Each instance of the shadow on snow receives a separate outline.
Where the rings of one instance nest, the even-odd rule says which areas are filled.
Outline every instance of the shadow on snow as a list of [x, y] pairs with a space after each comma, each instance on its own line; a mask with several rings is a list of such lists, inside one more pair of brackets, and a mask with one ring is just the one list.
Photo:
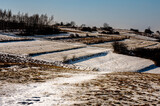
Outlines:
[[158, 67], [153, 64], [149, 66], [141, 69], [139, 70], [136, 71], [140, 73], [145, 72], [158, 68]]

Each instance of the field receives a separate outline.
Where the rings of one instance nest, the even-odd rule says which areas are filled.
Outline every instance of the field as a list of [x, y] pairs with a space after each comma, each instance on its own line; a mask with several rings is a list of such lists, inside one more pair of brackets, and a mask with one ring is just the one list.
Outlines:
[[[154, 62], [148, 59], [137, 57], [129, 56], [113, 53], [112, 43], [115, 41], [123, 42], [131, 49], [142, 47], [147, 48], [160, 48], [160, 43], [152, 39], [142, 37], [126, 36], [130, 32], [126, 30], [122, 30], [122, 34], [118, 35], [112, 35], [93, 33], [88, 33], [91, 37], [87, 37], [85, 32], [77, 31], [76, 30], [69, 32], [73, 35], [75, 31], [81, 36], [78, 38], [71, 38], [68, 33], [66, 35], [32, 36], [26, 39], [34, 39], [32, 40], [23, 41], [24, 37], [15, 37], [22, 40], [11, 42], [13, 41], [4, 41], [0, 43], [0, 105], [5, 106], [9, 105], [12, 106], [35, 105], [57, 105], [61, 106], [70, 105], [136, 105], [160, 105], [159, 91], [160, 87], [159, 79], [160, 68], [154, 65]], [[9, 40], [11, 36], [6, 35], [2, 34], [0, 37], [3, 39], [3, 37]]]
[[[71, 38], [67, 39], [51, 40], [52, 41], [45, 39], [48, 38], [62, 37], [64, 35], [56, 36], [46, 36], [48, 37], [43, 36], [39, 36], [39, 38], [36, 37], [34, 41], [9, 42], [4, 43], [6, 42], [1, 43], [0, 50], [0, 52], [4, 53], [8, 53], [20, 55], [32, 56], [34, 58], [32, 59], [43, 60], [53, 62], [67, 62], [70, 64], [79, 65], [77, 66], [91, 67], [92, 69], [96, 68], [96, 70], [114, 72], [119, 72], [123, 71], [128, 72], [135, 72], [144, 68], [152, 66], [154, 63], [150, 60], [139, 58], [128, 56], [121, 55], [112, 53], [112, 44], [115, 40], [119, 40], [127, 45], [129, 49], [137, 48], [142, 47], [149, 48], [153, 48], [158, 47], [159, 43], [159, 42], [154, 41], [150, 41], [142, 39], [132, 38], [127, 37], [122, 35], [106, 35], [108, 34], [96, 35], [100, 37], [96, 37], [94, 36], [87, 38], [89, 37], [85, 37], [80, 33], [80, 36], [83, 36], [82, 38]], [[104, 41], [99, 44], [96, 43], [100, 41], [100, 40]], [[153, 70], [157, 70], [160, 68], [157, 68]], [[88, 34], [92, 35], [92, 32]], [[93, 44], [91, 45], [86, 45], [88, 44]], [[64, 36], [67, 37], [67, 34]]]
[[81, 48], [73, 50], [66, 51], [54, 53], [44, 54], [37, 56], [33, 57], [36, 59], [47, 59], [45, 60], [49, 59], [47, 60], [58, 61], [63, 61], [63, 60], [66, 56], [66, 59], [70, 60], [70, 59], [83, 57], [85, 56], [89, 56], [95, 54], [101, 53], [106, 51], [106, 49], [94, 47], [83, 47], [85, 48]]
[[73, 44], [69, 43], [65, 44], [67, 43], [52, 41], [54, 42], [42, 40], [37, 40], [35, 41], [30, 41], [18, 42], [6, 43], [2, 43], [0, 49], [2, 50], [0, 51], [6, 53], [21, 54], [34, 54], [44, 52], [58, 51], [59, 50], [70, 49], [80, 47], [84, 45], [80, 44]]
[[[128, 47], [130, 49], [139, 48], [143, 47], [148, 48], [159, 48], [160, 46], [159, 47], [160, 43], [159, 42], [151, 41], [144, 40], [140, 39], [136, 39], [132, 38], [131, 39], [127, 39], [122, 41], [119, 41], [125, 43]], [[114, 42], [109, 42], [107, 43], [97, 44], [91, 46], [97, 47], [110, 48], [112, 48], [112, 43]]]
[[19, 37], [9, 36], [6, 34], [7, 35], [3, 34], [0, 34], [0, 42], [5, 42], [9, 41], [7, 42], [12, 41], [28, 41], [33, 39], [27, 38], [23, 38]]
[[96, 44], [108, 42], [110, 42], [119, 41], [124, 40], [129, 38], [125, 36], [113, 36], [115, 35], [110, 36], [106, 36], [102, 35], [94, 36], [84, 37], [83, 35], [80, 37], [74, 37], [76, 38], [72, 37], [57, 37], [59, 38], [52, 37], [48, 37], [48, 39], [53, 40], [58, 40], [56, 39], [67, 42], [70, 42], [75, 43], [73, 42], [81, 43], [89, 45], [92, 44]]
[[[74, 103], [75, 106], [84, 105], [104, 105], [102, 106], [111, 105], [143, 105], [147, 106], [154, 105], [160, 105], [160, 97], [157, 95], [160, 95], [159, 88], [160, 90], [160, 82], [159, 84], [160, 77], [159, 75], [149, 74], [128, 73], [127, 73], [111, 73], [113, 74], [109, 74], [102, 76], [101, 76], [96, 79], [92, 80], [89, 82], [79, 84], [75, 84], [76, 88], [81, 87], [78, 89], [84, 89], [79, 92], [79, 90], [77, 90], [77, 96], [72, 99], [79, 101], [83, 101], [83, 102], [75, 104]], [[71, 98], [73, 94], [70, 94]]]
[[[141, 58], [128, 56], [117, 54], [111, 52], [110, 51], [107, 55], [93, 58], [84, 60], [83, 61], [75, 62], [75, 65], [79, 65], [84, 66], [94, 67], [100, 70], [100, 71], [111, 72], [137, 72], [141, 70], [142, 71], [159, 73], [160, 68], [154, 66], [153, 62], [151, 60], [143, 59]], [[73, 63], [74, 65], [74, 62]]]

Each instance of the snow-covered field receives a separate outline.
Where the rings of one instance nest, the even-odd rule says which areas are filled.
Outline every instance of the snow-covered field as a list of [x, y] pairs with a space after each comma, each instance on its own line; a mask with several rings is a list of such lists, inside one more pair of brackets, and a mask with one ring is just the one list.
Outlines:
[[84, 66], [93, 67], [99, 69], [100, 71], [111, 72], [137, 72], [141, 70], [145, 72], [151, 72], [160, 73], [160, 68], [156, 67], [151, 67], [154, 63], [150, 60], [144, 59], [137, 57], [127, 56], [119, 54], [111, 53], [113, 52], [107, 52], [109, 53], [105, 56], [102, 56], [94, 58], [81, 60], [79, 62], [75, 62], [75, 65], [79, 65]]
[[10, 42], [8, 41], [15, 41], [26, 40], [30, 40], [32, 39], [19, 37], [4, 35], [6, 34], [0, 34], [0, 42], [6, 41]]
[[[51, 105], [62, 106], [70, 105], [76, 103], [78, 102], [76, 101], [75, 101], [70, 98], [65, 98], [72, 93], [76, 93], [76, 89], [78, 88], [73, 87], [72, 84], [76, 84], [91, 80], [92, 79], [96, 78], [98, 75], [98, 73], [85, 73], [81, 72], [83, 73], [72, 74], [74, 73], [61, 73], [64, 75], [71, 76], [65, 78], [65, 77], [53, 79], [42, 83], [38, 83], [20, 84], [8, 84], [6, 83], [0, 92], [0, 96], [1, 103], [0, 105], [5, 106], [19, 106], [23, 105], [42, 106], [53, 106]], [[1, 94], [5, 94], [4, 96], [2, 95]]]
[[[80, 102], [73, 99], [72, 98], [73, 95], [79, 94], [79, 91], [84, 91], [81, 88], [73, 86], [73, 84], [82, 84], [89, 81], [97, 78], [103, 76], [107, 73], [118, 72], [137, 72], [156, 73], [160, 74], [160, 68], [154, 65], [153, 61], [137, 57], [129, 56], [118, 54], [113, 53], [111, 47], [111, 43], [106, 43], [97, 45], [97, 47], [91, 47], [96, 45], [87, 46], [83, 44], [54, 41], [50, 41], [39, 39], [34, 41], [12, 42], [0, 43], [0, 52], [3, 52], [17, 54], [30, 54], [43, 53], [33, 57], [39, 59], [53, 61], [63, 61], [64, 57], [67, 57], [67, 59], [78, 58], [80, 59], [70, 63], [78, 66], [94, 68], [100, 70], [97, 72], [87, 72], [78, 70], [77, 74], [73, 72], [64, 73], [60, 70], [60, 77], [47, 80], [44, 82], [19, 84], [13, 83], [9, 83], [0, 80], [0, 106], [17, 106], [22, 105], [43, 106], [48, 106], [57, 105], [62, 106], [71, 105]], [[159, 45], [157, 42], [145, 41], [141, 40], [130, 39], [121, 42], [126, 42], [129, 47], [146, 47], [150, 46]], [[94, 55], [105, 51], [105, 55]], [[43, 70], [47, 73], [52, 76], [54, 74]], [[76, 48], [77, 47], [83, 47], [79, 48], [73, 50], [72, 48]], [[51, 51], [59, 51], [57, 52], [51, 53]], [[152, 86], [157, 87], [157, 84]], [[81, 57], [86, 57], [84, 58], [79, 58]], [[108, 46], [107, 48], [104, 46]], [[85, 87], [89, 87], [89, 85]], [[5, 71], [7, 70], [2, 70]], [[134, 94], [137, 95], [139, 94]]]
[[[124, 43], [127, 44], [128, 48], [130, 49], [142, 47], [153, 48], [155, 48], [160, 47], [160, 43], [158, 42], [150, 41], [135, 39], [125, 39], [127, 40], [119, 41]], [[95, 47], [112, 48], [112, 43], [114, 42], [106, 42], [108, 43], [97, 44], [91, 45]]]
[[[41, 39], [37, 40], [32, 41], [12, 42], [0, 43], [0, 50], [1, 52], [17, 54], [35, 54], [35, 56], [34, 57], [35, 59], [39, 59], [53, 61], [62, 61], [65, 59], [70, 59], [79, 58], [77, 61], [73, 61], [73, 64], [85, 67], [89, 67], [99, 69], [100, 71], [113, 72], [119, 72], [123, 71], [134, 72], [153, 65], [153, 61], [136, 57], [127, 56], [118, 54], [112, 53], [112, 49], [111, 46], [112, 42], [100, 44], [90, 45], [92, 46], [87, 46], [83, 44], [77, 43], [72, 43], [56, 41], [49, 41]], [[142, 40], [134, 39], [126, 39], [128, 40], [120, 41], [127, 44], [129, 48], [142, 47], [153, 47], [159, 45], [159, 43], [158, 42]], [[153, 68], [155, 69], [150, 68], [150, 71], [155, 72], [157, 73], [159, 68]], [[107, 55], [103, 55], [99, 56], [95, 54], [98, 54], [103, 52], [107, 52]], [[40, 54], [36, 55], [38, 52]], [[78, 47], [82, 47], [83, 48], [78, 48]], [[77, 48], [78, 49], [73, 49], [73, 48]], [[59, 52], [54, 52], [54, 51], [58, 51]], [[87, 57], [87, 56], [91, 56], [92, 57]], [[86, 58], [82, 58], [80, 57], [84, 57]], [[10, 37], [12, 36], [7, 36]]]
[[84, 46], [83, 44], [74, 44], [61, 42], [55, 41], [38, 40], [37, 40], [33, 41], [29, 41], [19, 42], [14, 42], [0, 43], [1, 47], [0, 45], [0, 51], [3, 52], [7, 53], [22, 54], [30, 54], [42, 52], [47, 52], [60, 50], [67, 49], [72, 49], [72, 48]]
[[153, 41], [157, 41], [159, 39], [157, 39], [150, 37], [140, 35], [134, 34], [124, 33], [123, 35], [129, 36], [132, 37], [143, 40]]
[[121, 41], [126, 44], [128, 44], [126, 45], [130, 48], [135, 48], [144, 47], [153, 46], [159, 44], [160, 44], [159, 42], [149, 41], [144, 40], [132, 39], [126, 39], [128, 40]]
[[45, 54], [33, 57], [36, 59], [53, 60], [51, 61], [63, 61], [64, 57], [66, 57], [68, 59], [77, 58], [91, 55], [96, 54], [107, 51], [107, 49], [94, 47], [84, 47], [86, 48], [81, 48], [73, 50], [66, 51], [54, 53]]
[[[143, 68], [150, 67], [154, 63], [150, 60], [144, 59], [136, 57], [127, 56], [118, 54], [112, 53], [111, 42], [107, 43], [91, 45], [92, 46], [87, 46], [83, 44], [77, 43], [72, 43], [56, 41], [51, 41], [43, 40], [43, 36], [42, 39], [32, 41], [12, 42], [0, 43], [0, 52], [10, 53], [17, 54], [35, 54], [34, 57], [35, 59], [39, 59], [53, 61], [62, 61], [65, 59], [70, 59], [79, 58], [78, 61], [73, 61], [73, 64], [83, 66], [95, 68], [99, 69], [101, 71], [112, 72], [116, 72], [127, 71], [132, 72], [143, 69]], [[140, 47], [151, 47], [159, 45], [159, 43], [158, 42], [142, 40], [134, 39], [129, 39], [121, 41], [127, 44], [129, 48]], [[107, 55], [98, 56], [94, 54], [97, 54], [101, 53], [103, 52], [107, 52]], [[91, 56], [92, 54], [92, 57], [88, 57], [86, 56]], [[160, 68], [157, 68], [153, 70], [156, 70]], [[8, 36], [6, 35], [0, 35], [3, 36]], [[82, 47], [83, 48], [78, 48], [78, 47]], [[13, 36], [9, 36], [7, 37], [11, 37]], [[82, 57], [86, 57], [85, 58], [81, 58]], [[75, 48], [77, 49], [72, 49]], [[56, 51], [58, 52], [53, 52]]]

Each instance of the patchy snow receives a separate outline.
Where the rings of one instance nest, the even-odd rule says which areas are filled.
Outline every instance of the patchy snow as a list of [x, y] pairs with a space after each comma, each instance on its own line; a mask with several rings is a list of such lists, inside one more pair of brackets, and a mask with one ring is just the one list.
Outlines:
[[[104, 73], [119, 72], [137, 72], [156, 73], [160, 73], [160, 68], [155, 66], [154, 65], [152, 61], [147, 59], [143, 59], [138, 57], [129, 56], [118, 54], [111, 52], [111, 50], [103, 48], [93, 47], [88, 46], [88, 47], [75, 50], [70, 50], [57, 53], [53, 53], [39, 56], [35, 57], [39, 59], [52, 60], [59, 60], [63, 59], [63, 56], [67, 56], [71, 59], [74, 55], [77, 57], [81, 57], [102, 52], [106, 52], [106, 55], [88, 57], [75, 61], [72, 62], [73, 64], [78, 66], [95, 68], [100, 70], [99, 72], [71, 74], [71, 73], [68, 74], [72, 76], [67, 78], [63, 77], [50, 80], [41, 83], [21, 84], [10, 84], [6, 83], [5, 85], [1, 86], [0, 87], [1, 88], [2, 88], [0, 92], [0, 105], [5, 106], [14, 106], [25, 105], [40, 106], [65, 105], [63, 106], [72, 104], [71, 105], [76, 101], [68, 100], [65, 96], [65, 95], [69, 95], [71, 93], [75, 93], [76, 89], [76, 88], [72, 86], [72, 84], [76, 84], [91, 80], [97, 78], [99, 75], [103, 75]], [[41, 52], [53, 51], [58, 50], [69, 49], [69, 48], [85, 46], [86, 45], [80, 44], [62, 42], [39, 40], [34, 41], [22, 42], [2, 43], [0, 48], [1, 52], [5, 52], [19, 54], [25, 54]], [[147, 43], [141, 42], [139, 39], [139, 44], [148, 45]], [[129, 39], [128, 42], [130, 42]], [[152, 44], [152, 42], [149, 43]], [[152, 40], [154, 39], [149, 39]]]
[[27, 105], [31, 104], [34, 106], [42, 106], [47, 105], [45, 106], [60, 105], [66, 104], [69, 105], [70, 103], [74, 103], [74, 101], [68, 101], [64, 96], [68, 94], [73, 93], [76, 88], [72, 88], [74, 87], [68, 84], [70, 84], [83, 83], [81, 82], [88, 81], [97, 77], [99, 75], [96, 73], [92, 73], [88, 74], [86, 73], [82, 73], [80, 74], [72, 74], [72, 77], [67, 78], [61, 77], [63, 78], [58, 78], [54, 80], [52, 80], [42, 83], [23, 84], [8, 84], [4, 85], [4, 89], [1, 90], [1, 93], [5, 93], [5, 95], [0, 97], [2, 102], [2, 105], [5, 106], [12, 106]]
[[125, 35], [129, 36], [134, 37], [139, 39], [152, 41], [157, 41], [158, 39], [153, 38], [145, 36], [134, 34], [130, 34], [128, 33]]

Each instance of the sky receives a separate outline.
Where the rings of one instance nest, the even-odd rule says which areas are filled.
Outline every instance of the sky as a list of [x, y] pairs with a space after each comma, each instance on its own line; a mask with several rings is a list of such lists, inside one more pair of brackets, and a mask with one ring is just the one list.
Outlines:
[[127, 29], [134, 28], [138, 29], [143, 30], [149, 27], [150, 26], [152, 30], [157, 31], [155, 30], [160, 30], [160, 0], [0, 0], [0, 8], [3, 9], [11, 9], [14, 13], [18, 13], [19, 11], [24, 13], [28, 13], [31, 15], [36, 13], [43, 14], [54, 15], [54, 20], [58, 22], [62, 21], [65, 22], [75, 21], [77, 25], [85, 24], [89, 26], [99, 26], [97, 27], [103, 26], [103, 23], [107, 23], [111, 26], [117, 28]]

